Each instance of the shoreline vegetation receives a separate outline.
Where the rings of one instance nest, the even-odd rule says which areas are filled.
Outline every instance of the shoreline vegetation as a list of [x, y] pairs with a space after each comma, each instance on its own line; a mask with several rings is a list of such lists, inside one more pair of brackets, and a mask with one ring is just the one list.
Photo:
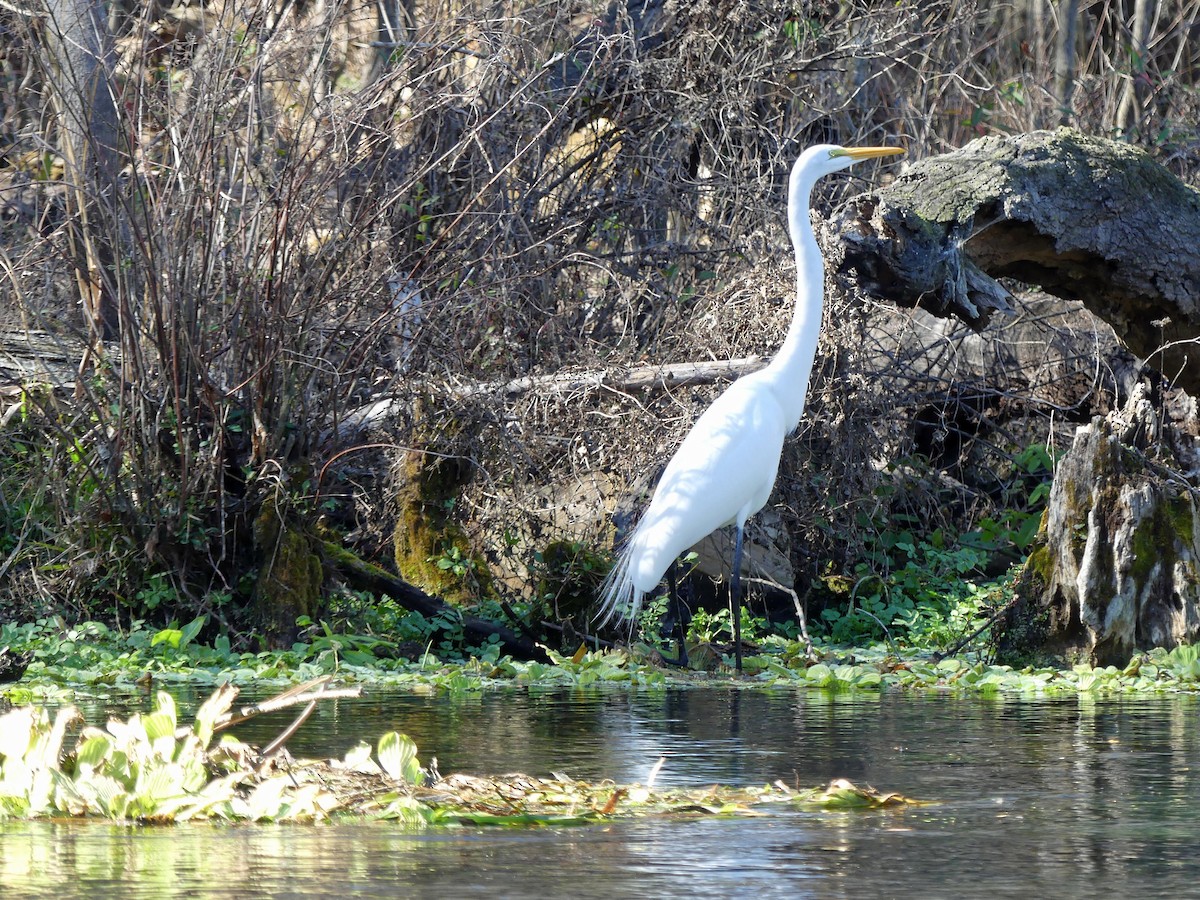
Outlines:
[[233, 685], [272, 688], [320, 679], [344, 685], [455, 694], [511, 689], [542, 690], [615, 687], [651, 689], [804, 687], [817, 690], [866, 692], [925, 690], [983, 695], [1050, 696], [1089, 693], [1112, 695], [1158, 695], [1200, 692], [1200, 647], [1190, 645], [1138, 653], [1124, 667], [1071, 664], [997, 665], [975, 651], [942, 658], [926, 649], [902, 649], [879, 643], [854, 648], [817, 643], [810, 652], [801, 641], [773, 638], [745, 656], [746, 676], [734, 677], [731, 655], [707, 644], [694, 649], [714, 656], [708, 671], [663, 666], [658, 649], [638, 642], [628, 648], [592, 652], [581, 646], [573, 656], [546, 650], [551, 662], [513, 660], [494, 645], [452, 659], [440, 657], [431, 645], [414, 660], [389, 656], [396, 646], [381, 639], [323, 633], [283, 651], [237, 651], [221, 636], [208, 645], [193, 640], [203, 621], [155, 631], [139, 623], [123, 632], [93, 621], [74, 626], [47, 621], [0, 627], [0, 658], [25, 665], [19, 681], [0, 686], [0, 697], [10, 704], [69, 703], [73, 698], [178, 686], [200, 687]]
[[[1195, 338], [1195, 317], [1148, 315], [1121, 271], [1087, 262], [1152, 256], [1137, 236], [1187, 233], [1103, 209], [1163, 211], [1153, 197], [1190, 199], [1200, 165], [1194, 4], [1064, 7], [1061, 16], [1044, 4], [701, 4], [681, 17], [669, 5], [549, 4], [421, 6], [402, 27], [386, 7], [218, 4], [160, 11], [136, 3], [104, 17], [96, 3], [50, 18], [0, 11], [6, 73], [0, 86], [0, 610], [0, 646], [30, 656], [30, 684], [174, 677], [193, 653], [212, 684], [231, 668], [239, 681], [373, 670], [453, 683], [712, 680], [652, 667], [660, 622], [636, 623], [649, 650], [575, 659], [616, 539], [641, 506], [647, 480], [726, 381], [779, 349], [794, 287], [781, 178], [803, 147], [819, 143], [905, 146], [909, 168], [827, 183], [817, 199], [817, 229], [833, 274], [804, 418], [785, 448], [776, 495], [751, 542], [767, 586], [756, 606], [770, 626], [707, 613], [686, 638], [699, 667], [720, 670], [733, 632], [748, 635], [754, 683], [1023, 683], [1050, 670], [1022, 669], [1032, 654], [1100, 651], [1121, 670], [1066, 670], [1078, 682], [1123, 680], [1131, 644], [1195, 641], [1194, 401], [1184, 390], [1193, 376], [1173, 356]], [[935, 201], [905, 220], [933, 243], [945, 284], [977, 289], [998, 258], [1019, 315], [988, 318], [974, 302], [941, 308], [932, 289], [894, 297], [848, 269], [837, 222], [889, 195], [915, 210], [914, 177], [924, 171]], [[1019, 562], [1028, 559], [1025, 603], [986, 636], [1004, 655], [933, 663], [1007, 605]], [[694, 605], [716, 609], [717, 543], [697, 550]], [[1110, 454], [1063, 460], [1082, 428], [1131, 406], [1144, 412], [1089, 432]], [[959, 200], [943, 210], [946, 164], [996, 173], [1009, 180], [955, 178]], [[1117, 293], [1091, 312], [1078, 297], [1080, 267]], [[792, 601], [827, 644], [815, 660], [796, 640]], [[1071, 588], [1070, 553], [1100, 561], [1082, 598]], [[1174, 285], [1196, 254], [1156, 243]], [[1054, 235], [1081, 222], [1094, 209], [1101, 235], [1066, 244]], [[1122, 617], [1106, 613], [1112, 596], [1157, 598]], [[1109, 502], [1158, 491], [1136, 519]], [[1134, 619], [1149, 610], [1168, 623], [1161, 636]], [[1129, 641], [1088, 623], [1131, 622]], [[124, 635], [113, 650], [97, 620]]]
[[[152, 633], [140, 627], [122, 635], [92, 622], [70, 630], [56, 640], [25, 628], [28, 643], [2, 652], [27, 663], [23, 679], [2, 691], [7, 702], [19, 704], [0, 715], [0, 819], [104, 819], [143, 826], [195, 821], [324, 823], [386, 821], [412, 828], [469, 826], [570, 827], [641, 817], [671, 818], [762, 816], [788, 810], [875, 810], [931, 803], [837, 778], [826, 785], [802, 788], [779, 781], [764, 785], [654, 788], [655, 769], [644, 784], [591, 783], [564, 776], [438, 774], [436, 765], [422, 768], [414, 741], [394, 731], [350, 748], [341, 758], [293, 759], [285, 746], [322, 701], [359, 696], [370, 687], [456, 694], [501, 689], [675, 689], [705, 686], [752, 688], [799, 687], [861, 696], [892, 690], [925, 690], [1034, 699], [1073, 694], [1112, 697], [1200, 693], [1200, 655], [1193, 646], [1140, 654], [1125, 667], [1013, 668], [962, 658], [896, 657], [881, 648], [818, 649], [816, 663], [802, 655], [748, 655], [746, 677], [734, 677], [727, 661], [719, 673], [666, 670], [633, 651], [580, 652], [569, 658], [553, 653], [550, 665], [485, 654], [451, 665], [429, 656], [418, 662], [343, 663], [304, 644], [285, 652], [234, 654], [241, 665], [229, 666], [232, 652], [183, 641], [184, 629]], [[153, 711], [109, 720], [102, 728], [86, 721], [72, 700], [97, 690], [155, 692]], [[300, 714], [263, 748], [245, 743], [225, 731], [262, 713], [300, 707]], [[222, 679], [186, 724], [168, 688], [205, 685]], [[276, 682], [297, 682], [271, 698], [235, 707], [241, 689], [231, 681], [262, 688]], [[104, 664], [104, 669], [62, 666], [66, 654]], [[323, 667], [337, 670], [304, 680]], [[225, 653], [225, 671], [215, 663]]]

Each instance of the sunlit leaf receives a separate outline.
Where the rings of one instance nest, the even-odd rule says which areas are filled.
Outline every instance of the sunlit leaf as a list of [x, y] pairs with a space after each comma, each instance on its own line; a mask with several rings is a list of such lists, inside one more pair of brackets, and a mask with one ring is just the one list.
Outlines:
[[146, 812], [153, 812], [161, 800], [185, 794], [186, 792], [183, 786], [184, 774], [182, 767], [174, 763], [143, 769], [135, 788], [135, 799], [141, 809]]
[[283, 802], [284, 793], [292, 782], [288, 775], [279, 775], [271, 778], [259, 784], [244, 802], [245, 810], [243, 814], [246, 818], [252, 821], [276, 818], [280, 813]]
[[155, 711], [145, 718], [144, 725], [148, 737], [153, 741], [166, 734], [174, 735], [177, 724], [177, 708], [173, 697], [165, 691], [160, 691], [156, 693]]
[[378, 742], [377, 753], [380, 764], [385, 772], [393, 779], [416, 785], [422, 784], [424, 778], [417, 756], [416, 744], [406, 736], [392, 731], [382, 735]]
[[845, 779], [835, 779], [826, 787], [803, 792], [797, 795], [797, 801], [809, 805], [817, 805], [827, 809], [878, 808], [918, 803], [897, 793], [882, 793], [869, 787], [860, 787]]
[[112, 737], [96, 729], [89, 729], [82, 738], [76, 750], [76, 762], [81, 770], [94, 768], [106, 759], [113, 746]]
[[131, 799], [131, 795], [121, 783], [114, 779], [106, 776], [97, 776], [77, 785], [81, 789], [85, 787], [91, 791], [96, 800], [98, 807], [110, 818], [122, 819], [126, 817]]
[[179, 644], [180, 648], [187, 647], [203, 628], [207, 622], [207, 615], [202, 615], [193, 620], [182, 628]]
[[[360, 742], [350, 749], [345, 755], [340, 763], [340, 767], [347, 770], [372, 774], [379, 773], [380, 767], [371, 759], [371, 747], [365, 742]], [[380, 738], [381, 745], [385, 738]]]
[[12, 710], [0, 717], [0, 757], [23, 759], [30, 746], [35, 723], [39, 719], [45, 721], [45, 711], [32, 707], [23, 707]]
[[405, 795], [398, 796], [393, 794], [385, 798], [389, 804], [373, 817], [386, 820], [396, 820], [408, 825], [427, 825], [437, 821], [442, 817], [440, 811], [432, 809], [415, 798]]

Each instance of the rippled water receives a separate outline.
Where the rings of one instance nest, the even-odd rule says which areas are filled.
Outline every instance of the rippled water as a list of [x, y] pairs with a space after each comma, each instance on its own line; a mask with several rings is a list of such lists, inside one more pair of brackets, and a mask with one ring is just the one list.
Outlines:
[[[490, 694], [466, 698], [381, 694], [328, 705], [288, 744], [295, 755], [340, 755], [357, 740], [395, 728], [415, 738], [424, 761], [435, 755], [442, 771], [562, 773], [589, 780], [643, 781], [660, 756], [668, 757], [658, 781], [677, 785], [787, 783], [813, 787], [838, 776], [938, 802], [900, 811], [786, 812], [755, 819], [642, 820], [571, 829], [509, 830], [465, 828], [415, 833], [389, 823], [316, 827], [190, 825], [171, 828], [135, 828], [69, 823], [0, 823], [0, 894], [6, 897], [509, 897], [545, 894], [568, 897], [901, 897], [1062, 897], [1195, 895], [1200, 879], [1195, 819], [1200, 803], [1200, 742], [1193, 698], [1104, 701], [1086, 697], [1042, 702], [898, 694], [847, 699], [812, 693], [702, 690], [631, 693]], [[268, 739], [283, 725], [283, 718], [258, 724], [248, 740]]]

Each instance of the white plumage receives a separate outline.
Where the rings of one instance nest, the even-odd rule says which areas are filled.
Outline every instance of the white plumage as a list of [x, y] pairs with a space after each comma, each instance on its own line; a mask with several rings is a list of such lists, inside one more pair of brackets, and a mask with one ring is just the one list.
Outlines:
[[808, 214], [812, 190], [818, 179], [866, 159], [901, 153], [899, 148], [847, 148], [821, 144], [806, 150], [792, 167], [788, 195], [789, 232], [795, 250], [797, 270], [797, 298], [792, 322], [782, 348], [766, 368], [736, 380], [700, 417], [666, 467], [646, 511], [619, 556], [602, 589], [599, 616], [603, 622], [617, 616], [632, 618], [639, 612], [645, 595], [657, 587], [673, 560], [713, 531], [729, 523], [737, 526], [732, 588], [737, 663], [740, 670], [740, 604], [737, 596], [743, 531], [746, 521], [766, 504], [774, 485], [784, 439], [797, 425], [802, 414], [823, 311], [824, 266]]

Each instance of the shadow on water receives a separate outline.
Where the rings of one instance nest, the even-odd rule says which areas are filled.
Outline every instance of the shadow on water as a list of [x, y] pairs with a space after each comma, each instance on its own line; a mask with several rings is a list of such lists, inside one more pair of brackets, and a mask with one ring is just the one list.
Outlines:
[[[0, 823], [0, 894], [17, 897], [198, 897], [215, 896], [508, 897], [553, 889], [564, 896], [757, 896], [765, 897], [1006, 896], [1188, 895], [1200, 880], [1200, 862], [1194, 861], [1194, 811], [1200, 803], [1200, 745], [1195, 698], [1105, 701], [1087, 697], [1041, 701], [888, 694], [877, 697], [705, 690], [626, 693], [490, 694], [462, 697], [377, 693], [322, 708], [289, 745], [295, 756], [340, 756], [353, 744], [393, 728], [409, 734], [443, 773], [561, 772], [585, 780], [643, 781], [660, 756], [666, 757], [659, 784], [756, 784], [777, 780], [809, 787], [840, 777], [939, 802], [931, 806], [872, 812], [790, 811], [756, 819], [631, 820], [587, 828], [507, 831], [466, 828], [414, 833], [385, 823], [306, 828], [193, 825], [162, 829], [55, 823]], [[266, 742], [287, 722], [283, 715], [238, 733], [245, 741]]]

